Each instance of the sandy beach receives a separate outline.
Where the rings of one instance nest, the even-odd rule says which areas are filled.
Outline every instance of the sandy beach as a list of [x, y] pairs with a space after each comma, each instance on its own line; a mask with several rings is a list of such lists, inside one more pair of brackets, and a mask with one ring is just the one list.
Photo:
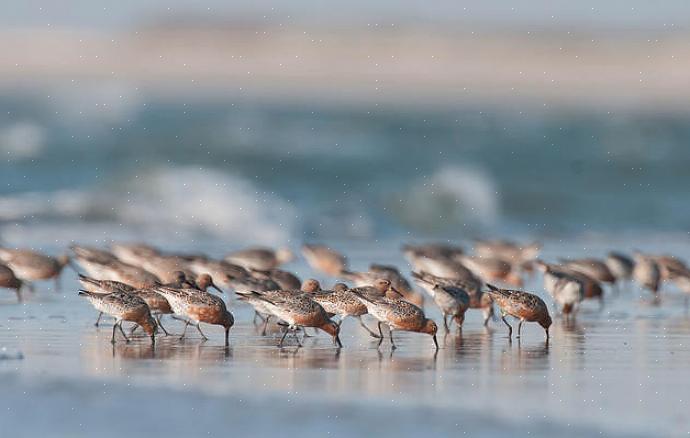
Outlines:
[[0, 51], [0, 87], [48, 87], [58, 84], [70, 84], [77, 91], [94, 82], [130, 84], [163, 95], [181, 95], [190, 100], [215, 96], [232, 96], [239, 99], [287, 99], [301, 102], [317, 96], [322, 100], [350, 104], [385, 105], [454, 105], [472, 103], [557, 105], [652, 108], [686, 108], [690, 91], [685, 86], [690, 48], [685, 30], [646, 31], [642, 29], [556, 29], [529, 27], [497, 30], [485, 25], [427, 27], [387, 24], [324, 27], [284, 23], [187, 22], [183, 20], [102, 32], [59, 28], [37, 29], [7, 29], [0, 34], [7, 43]]

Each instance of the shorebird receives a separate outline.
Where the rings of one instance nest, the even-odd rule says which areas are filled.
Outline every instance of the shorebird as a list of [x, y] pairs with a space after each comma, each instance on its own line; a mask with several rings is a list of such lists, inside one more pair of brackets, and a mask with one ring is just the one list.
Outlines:
[[[294, 332], [299, 328], [315, 327], [320, 329], [332, 336], [334, 345], [341, 349], [342, 345], [339, 338], [339, 333], [340, 329], [339, 325], [332, 321], [322, 306], [311, 298], [308, 294], [277, 294], [273, 292], [260, 293], [258, 292], [251, 292], [252, 298], [262, 301], [270, 314], [276, 317], [287, 325], [286, 329], [279, 344], [281, 348], [287, 335], [290, 331]], [[299, 345], [302, 345], [296, 335], [295, 336]]]
[[633, 277], [642, 287], [650, 290], [654, 295], [656, 301], [658, 298], [658, 294], [661, 278], [661, 273], [659, 267], [654, 258], [637, 252], [634, 254], [635, 266], [633, 272]]
[[96, 250], [89, 248], [73, 246], [72, 249], [75, 254], [75, 259], [80, 266], [86, 270], [89, 276], [100, 279], [118, 281], [139, 289], [153, 286], [162, 282], [158, 277], [142, 268], [122, 262], [106, 251]]
[[535, 264], [544, 274], [544, 289], [553, 297], [555, 297], [556, 283], [560, 277], [566, 276], [579, 282], [582, 286], [584, 299], [598, 299], [601, 305], [603, 305], [603, 290], [598, 281], [581, 272], [555, 264], [550, 264], [546, 263], [541, 260], [536, 260]]
[[417, 305], [423, 305], [423, 297], [412, 288], [410, 284], [400, 273], [396, 267], [385, 265], [371, 264], [369, 271], [363, 272], [357, 272], [345, 270], [341, 272], [340, 276], [347, 280], [352, 282], [357, 287], [361, 287], [371, 285], [380, 279], [388, 280], [393, 288], [405, 299]]
[[[83, 290], [97, 294], [108, 294], [116, 292], [130, 293], [134, 292], [135, 288], [131, 286], [121, 282], [109, 280], [100, 280], [80, 274], [78, 274], [78, 278]], [[100, 310], [95, 326], [98, 327], [103, 314]]]
[[130, 340], [122, 328], [122, 321], [128, 321], [134, 322], [143, 328], [146, 333], [151, 337], [151, 342], [155, 344], [155, 337], [157, 326], [155, 319], [152, 316], [149, 307], [143, 299], [133, 294], [122, 292], [116, 292], [107, 294], [103, 294], [80, 290], [79, 295], [87, 298], [96, 309], [103, 313], [113, 316], [116, 320], [113, 329], [111, 341], [115, 345], [115, 336], [116, 328], [119, 328], [122, 335], [128, 343]]
[[229, 330], [234, 324], [234, 317], [227, 309], [224, 301], [219, 297], [210, 293], [196, 289], [186, 288], [182, 289], [178, 288], [171, 288], [163, 286], [158, 286], [153, 289], [166, 299], [174, 313], [186, 319], [184, 330], [180, 338], [184, 338], [188, 325], [194, 325], [202, 336], [204, 340], [208, 339], [201, 330], [200, 323], [203, 323], [223, 326], [225, 330], [225, 346], [229, 345]]
[[486, 281], [498, 281], [520, 287], [524, 283], [518, 272], [514, 271], [512, 263], [499, 258], [492, 257], [474, 256], [460, 255], [455, 259], [471, 271], [476, 276]]
[[198, 275], [208, 273], [217, 282], [224, 287], [234, 289], [232, 279], [239, 278], [239, 279], [252, 277], [249, 271], [242, 267], [225, 261], [220, 261], [201, 256], [189, 257], [187, 265], [189, 269]]
[[428, 334], [432, 336], [436, 348], [438, 351], [438, 343], [436, 337], [438, 327], [434, 321], [426, 317], [422, 309], [411, 303], [400, 299], [392, 299], [385, 297], [378, 297], [354, 291], [353, 292], [360, 301], [367, 307], [367, 311], [379, 321], [378, 325], [380, 338], [378, 345], [380, 346], [383, 340], [382, 325], [387, 325], [389, 329], [389, 335], [392, 349], [396, 348], [393, 337], [393, 331], [408, 331]]
[[525, 245], [521, 245], [515, 242], [504, 240], [476, 240], [474, 246], [475, 254], [480, 257], [501, 259], [511, 263], [514, 267], [526, 272], [532, 272], [533, 268], [533, 263], [538, 256], [542, 246], [536, 242]]
[[681, 260], [673, 256], [669, 255], [662, 255], [660, 256], [654, 256], [652, 257], [658, 266], [660, 271], [661, 280], [672, 280], [675, 273], [677, 272], [681, 272], [688, 269], [685, 263]]
[[68, 255], [62, 255], [55, 257], [48, 256], [35, 251], [24, 249], [20, 249], [0, 248], [0, 261], [12, 270], [15, 276], [23, 281], [28, 283], [40, 280], [54, 279], [56, 292], [60, 290], [59, 276], [65, 266], [71, 261]]
[[353, 292], [359, 294], [376, 297], [383, 297], [387, 296], [391, 298], [404, 298], [402, 294], [393, 287], [390, 280], [380, 278], [376, 280], [370, 285], [362, 286], [349, 289]]
[[474, 309], [481, 309], [483, 316], [483, 323], [486, 328], [489, 321], [494, 314], [493, 307], [493, 302], [490, 296], [481, 290], [483, 284], [480, 280], [475, 278], [470, 281], [459, 280], [450, 278], [439, 277], [425, 272], [412, 272], [412, 275], [415, 280], [431, 297], [433, 293], [433, 289], [436, 285], [457, 288], [462, 290], [470, 297], [469, 308]]
[[294, 274], [288, 271], [279, 269], [261, 270], [252, 269], [250, 272], [253, 277], [262, 280], [270, 280], [276, 283], [280, 289], [286, 290], [299, 289], [301, 286], [301, 280]]
[[503, 289], [487, 284], [488, 292], [500, 308], [503, 321], [509, 330], [509, 338], [512, 338], [512, 328], [505, 318], [507, 315], [512, 316], [520, 320], [518, 327], [518, 337], [520, 337], [522, 324], [526, 321], [539, 323], [545, 330], [547, 342], [549, 338], [549, 328], [552, 323], [547, 307], [543, 300], [537, 296], [528, 292]]
[[243, 267], [247, 269], [268, 270], [276, 268], [283, 264], [290, 262], [295, 257], [288, 248], [282, 248], [275, 250], [269, 248], [253, 247], [230, 253], [224, 257], [226, 261]]
[[634, 261], [629, 257], [623, 254], [616, 252], [609, 252], [605, 261], [607, 266], [617, 281], [627, 280], [631, 279], [634, 267]]
[[565, 275], [557, 277], [557, 278], [553, 287], [553, 298], [567, 321], [578, 311], [580, 302], [584, 299], [584, 291], [583, 284], [575, 278]]
[[15, 290], [18, 302], [22, 303], [22, 298], [21, 291], [23, 284], [22, 280], [16, 277], [12, 269], [0, 263], [0, 288], [12, 289]]
[[679, 269], [676, 267], [669, 266], [668, 268], [672, 280], [675, 284], [685, 295], [684, 300], [684, 304], [686, 312], [687, 312], [690, 300], [690, 269]]
[[457, 257], [462, 256], [463, 252], [461, 248], [455, 246], [431, 244], [432, 245], [403, 245], [403, 252], [407, 260], [412, 266], [414, 271], [430, 273], [434, 275], [447, 278], [466, 279], [474, 277], [472, 271], [458, 261]]
[[331, 291], [316, 291], [310, 294], [311, 298], [318, 303], [331, 315], [337, 315], [341, 318], [337, 325], [342, 326], [343, 321], [348, 317], [352, 317], [358, 320], [359, 324], [373, 337], [378, 338], [380, 336], [366, 326], [360, 317], [368, 313], [367, 308], [346, 285], [342, 283], [337, 283]]
[[561, 260], [562, 266], [584, 274], [597, 281], [611, 284], [615, 283], [615, 276], [613, 275], [605, 262], [594, 258], [583, 258], [581, 259]]
[[347, 269], [347, 260], [345, 256], [335, 250], [324, 245], [312, 244], [304, 244], [302, 247], [302, 253], [310, 266], [315, 270], [323, 273], [329, 276], [334, 277], [339, 276], [341, 272]]
[[141, 268], [153, 274], [163, 283], [172, 283], [178, 280], [179, 272], [183, 272], [186, 278], [191, 279], [195, 277], [196, 273], [188, 267], [189, 260], [179, 256], [163, 254], [155, 248], [144, 244], [113, 244], [111, 247], [112, 252], [118, 259], [124, 263]]

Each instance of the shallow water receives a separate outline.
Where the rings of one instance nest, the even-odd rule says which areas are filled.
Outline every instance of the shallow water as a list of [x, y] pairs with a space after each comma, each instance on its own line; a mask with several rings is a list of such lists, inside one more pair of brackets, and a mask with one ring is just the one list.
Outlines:
[[[563, 431], [573, 435], [687, 435], [690, 431], [688, 363], [690, 359], [690, 317], [684, 310], [681, 294], [669, 287], [660, 306], [655, 306], [632, 284], [609, 294], [602, 310], [596, 302], [586, 302], [575, 324], [556, 319], [547, 345], [540, 327], [528, 323], [523, 329], [523, 340], [508, 341], [503, 323], [494, 320], [489, 330], [482, 329], [480, 313], [470, 311], [462, 333], [439, 334], [441, 348], [435, 355], [431, 339], [427, 335], [396, 333], [397, 350], [392, 351], [386, 338], [380, 349], [354, 321], [345, 322], [342, 338], [345, 348], [337, 351], [324, 333], [306, 340], [302, 349], [290, 342], [286, 348], [276, 348], [280, 336], [276, 329], [264, 338], [252, 323], [250, 310], [233, 302], [237, 323], [231, 332], [231, 347], [223, 347], [221, 328], [204, 326], [210, 340], [203, 343], [195, 332], [183, 342], [174, 337], [161, 337], [153, 348], [145, 337], [111, 346], [109, 320], [98, 330], [93, 325], [97, 313], [75, 294], [74, 274], [68, 270], [63, 279], [65, 294], [55, 293], [46, 282], [20, 306], [6, 293], [0, 302], [0, 346], [5, 348], [4, 360], [0, 360], [0, 377], [8, 388], [0, 418], [8, 425], [24, 423], [34, 414], [19, 411], [10, 399], [35, 396], [38, 404], [50, 410], [73, 406], [59, 424], [36, 421], [24, 432], [86, 434], [106, 425], [97, 420], [104, 402], [121, 411], [134, 401], [152, 417], [165, 421], [169, 435], [182, 435], [188, 420], [180, 413], [211, 405], [206, 415], [216, 410], [216, 399], [234, 412], [232, 417], [219, 410], [218, 414], [227, 419], [202, 425], [210, 435], [223, 435], [229, 419], [250, 431], [256, 422], [259, 431], [281, 430], [283, 422], [299, 422], [305, 415], [322, 424], [309, 432], [318, 435], [325, 427], [337, 436], [376, 429], [382, 417], [396, 423], [380, 434], [413, 435], [417, 432], [442, 435], [459, 431], [487, 436], [513, 432], [537, 437]], [[353, 248], [354, 262], [386, 253], [392, 262], [403, 263], [386, 250]], [[541, 292], [540, 278], [533, 278], [527, 288]], [[166, 326], [179, 334], [181, 323], [168, 319]], [[262, 407], [262, 419], [251, 422], [257, 406]], [[295, 263], [297, 272], [308, 272], [303, 264]], [[438, 318], [436, 310], [427, 305], [429, 315]]]

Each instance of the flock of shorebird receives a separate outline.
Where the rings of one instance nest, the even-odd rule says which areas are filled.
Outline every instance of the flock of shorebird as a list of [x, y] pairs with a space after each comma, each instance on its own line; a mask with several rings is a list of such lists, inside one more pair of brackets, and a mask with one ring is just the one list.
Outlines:
[[[521, 290], [524, 278], [537, 270], [543, 273], [544, 288], [552, 298], [555, 309], [566, 319], [573, 318], [583, 299], [603, 299], [605, 286], [632, 279], [653, 293], [654, 302], [658, 302], [660, 285], [667, 280], [674, 283], [685, 294], [687, 306], [690, 295], [690, 270], [683, 261], [673, 256], [636, 253], [631, 257], [618, 253], [609, 253], [605, 259], [590, 258], [561, 260], [557, 263], [547, 263], [539, 259], [540, 244], [521, 245], [508, 241], [476, 241], [471, 256], [458, 246], [445, 244], [405, 245], [402, 252], [412, 267], [411, 277], [426, 294], [419, 293], [394, 265], [371, 264], [366, 272], [352, 272], [344, 255], [324, 245], [303, 245], [302, 252], [312, 269], [340, 281], [325, 291], [317, 280], [309, 279], [303, 282], [294, 274], [279, 267], [295, 257], [288, 249], [250, 248], [230, 253], [222, 261], [198, 254], [165, 253], [147, 244], [112, 244], [108, 250], [73, 245], [70, 254], [54, 258], [31, 250], [0, 248], [0, 288], [15, 289], [18, 300], [22, 301], [22, 289], [39, 280], [54, 279], [58, 290], [60, 272], [69, 264], [79, 273], [80, 292], [99, 312], [97, 327], [104, 313], [115, 318], [111, 341], [115, 343], [118, 328], [126, 342], [139, 327], [154, 341], [159, 329], [168, 336], [160, 317], [167, 315], [184, 322], [183, 339], [190, 324], [206, 339], [199, 323], [223, 326], [225, 333], [225, 345], [229, 345], [229, 332], [235, 322], [221, 296], [209, 292], [209, 288], [234, 291], [239, 301], [252, 306], [255, 311], [254, 323], [261, 319], [263, 336], [271, 322], [283, 327], [283, 334], [278, 345], [282, 346], [290, 332], [301, 347], [298, 330], [307, 336], [306, 328], [317, 328], [329, 334], [338, 348], [343, 347], [339, 337], [342, 320], [352, 316], [381, 345], [386, 327], [394, 349], [393, 331], [410, 331], [431, 335], [437, 350], [437, 323], [426, 317], [423, 309], [425, 295], [442, 311], [444, 330], [449, 331], [453, 321], [461, 329], [468, 309], [481, 310], [485, 327], [494, 315], [494, 305], [498, 306], [501, 318], [512, 339], [512, 328], [506, 317], [519, 319], [518, 338], [524, 322], [537, 322], [545, 331], [547, 343], [552, 322], [547, 304], [537, 295]], [[378, 323], [378, 331], [367, 327], [363, 315], [371, 315]], [[122, 326], [124, 320], [135, 323], [128, 337]]]

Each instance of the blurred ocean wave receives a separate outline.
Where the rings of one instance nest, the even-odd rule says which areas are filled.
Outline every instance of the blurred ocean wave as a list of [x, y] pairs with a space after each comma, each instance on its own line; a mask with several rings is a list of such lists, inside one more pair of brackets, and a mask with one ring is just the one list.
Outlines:
[[687, 113], [605, 112], [570, 108], [545, 111], [527, 107], [519, 111], [463, 106], [442, 109], [414, 108], [403, 109], [257, 102], [217, 99], [207, 100], [156, 99], [123, 86], [86, 98], [66, 99], [19, 92], [4, 94], [0, 102], [0, 164], [0, 226], [94, 223], [195, 234], [268, 243], [293, 239], [413, 236], [450, 236], [513, 232], [554, 235], [615, 230], [686, 230], [690, 224], [690, 203], [687, 188], [690, 184], [690, 126]]

